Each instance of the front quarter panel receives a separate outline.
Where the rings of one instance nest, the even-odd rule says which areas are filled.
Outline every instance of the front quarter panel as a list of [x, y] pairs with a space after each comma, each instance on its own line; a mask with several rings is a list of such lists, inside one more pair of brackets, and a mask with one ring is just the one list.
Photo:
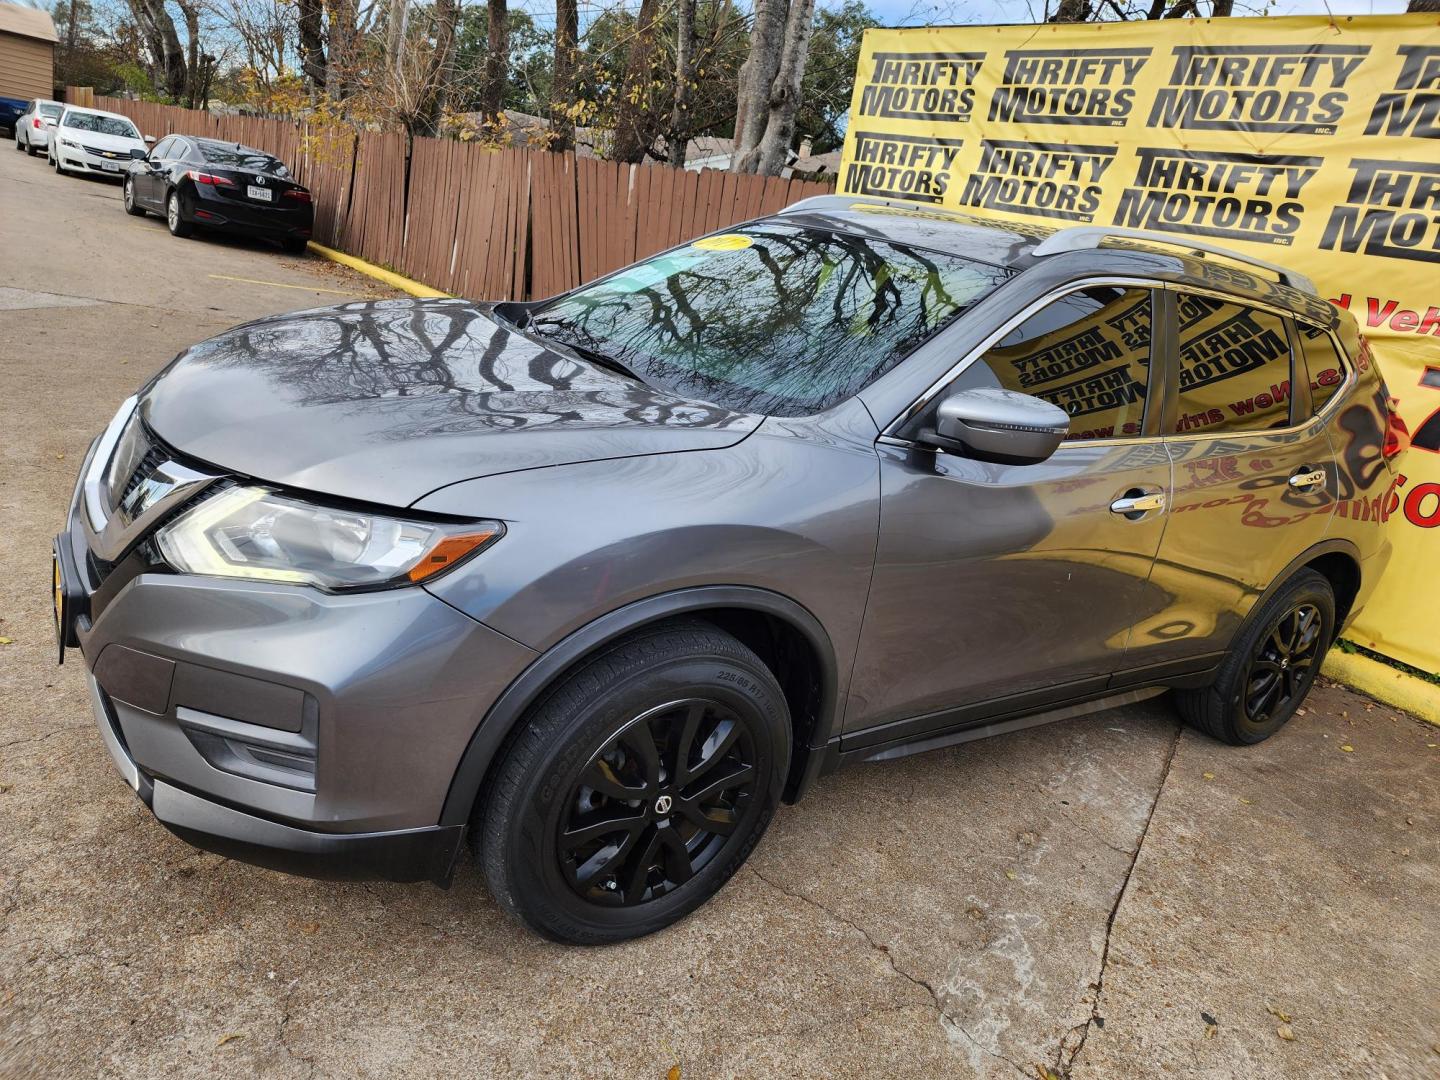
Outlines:
[[854, 653], [873, 563], [877, 531], [878, 461], [872, 446], [877, 431], [864, 408], [853, 401], [814, 421], [766, 421], [756, 433], [730, 448], [590, 462], [505, 474], [453, 485], [418, 501], [415, 508], [439, 513], [503, 519], [508, 534], [492, 548], [428, 587], [438, 597], [527, 646], [542, 651], [599, 617], [636, 600], [699, 585], [738, 585], [768, 589], [796, 601], [818, 619], [831, 639], [843, 688]]

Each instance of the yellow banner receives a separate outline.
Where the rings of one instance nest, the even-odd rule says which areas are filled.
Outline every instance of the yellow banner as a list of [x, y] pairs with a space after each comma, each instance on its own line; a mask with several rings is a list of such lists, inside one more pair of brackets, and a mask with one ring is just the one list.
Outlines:
[[[1348, 636], [1432, 673], [1440, 667], [1440, 310], [1440, 18], [1413, 16], [1250, 18], [1090, 24], [922, 28], [865, 32], [840, 174], [840, 190], [1052, 225], [1098, 224], [1202, 237], [1290, 266], [1310, 276], [1329, 300], [1350, 312], [1369, 341], [1414, 438], [1389, 521], [1395, 554], [1379, 588]], [[1113, 316], [1092, 328], [1096, 348], [1123, 346], [1124, 321]], [[1116, 352], [1115, 384], [1075, 391], [1123, 395], [1123, 352]]]

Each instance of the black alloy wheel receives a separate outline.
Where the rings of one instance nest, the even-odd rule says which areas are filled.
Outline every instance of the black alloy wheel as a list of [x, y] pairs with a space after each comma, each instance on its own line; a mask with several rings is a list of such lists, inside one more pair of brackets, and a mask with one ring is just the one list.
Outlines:
[[1235, 637], [1210, 687], [1175, 691], [1176, 706], [1187, 724], [1219, 740], [1236, 745], [1255, 744], [1271, 736], [1289, 721], [1310, 691], [1335, 631], [1336, 607], [1333, 586], [1325, 576], [1312, 569], [1302, 569], [1282, 585], [1250, 617]]
[[1276, 622], [1272, 631], [1260, 640], [1253, 651], [1244, 693], [1244, 706], [1247, 719], [1253, 724], [1266, 725], [1274, 715], [1291, 712], [1304, 696], [1314, 675], [1313, 667], [1319, 662], [1318, 648], [1324, 621], [1318, 608], [1312, 603], [1300, 603], [1284, 613]]
[[601, 905], [635, 905], [663, 896], [689, 881], [715, 857], [733, 832], [757, 786], [756, 741], [747, 719], [721, 702], [704, 698], [691, 698], [655, 706], [628, 723], [590, 758], [569, 796], [557, 839], [557, 855], [568, 883], [584, 899]]
[[602, 945], [641, 936], [668, 926], [703, 904], [740, 868], [765, 831], [779, 801], [790, 761], [791, 722], [784, 692], [759, 656], [732, 635], [707, 622], [680, 620], [645, 627], [582, 661], [544, 694], [516, 726], [502, 756], [487, 778], [470, 829], [492, 894], [503, 909], [553, 941]]

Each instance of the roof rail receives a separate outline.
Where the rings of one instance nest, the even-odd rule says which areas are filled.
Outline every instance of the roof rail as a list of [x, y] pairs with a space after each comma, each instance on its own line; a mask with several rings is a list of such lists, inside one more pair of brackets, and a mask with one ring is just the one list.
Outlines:
[[1274, 273], [1282, 284], [1293, 289], [1318, 295], [1318, 290], [1309, 278], [1283, 266], [1218, 245], [1187, 238], [1181, 238], [1146, 230], [1098, 226], [1073, 226], [1060, 229], [1034, 247], [1030, 252], [1033, 256], [1040, 257], [1068, 252], [1098, 248], [1103, 241], [1110, 239], [1123, 239], [1182, 248], [1192, 252], [1213, 254]]

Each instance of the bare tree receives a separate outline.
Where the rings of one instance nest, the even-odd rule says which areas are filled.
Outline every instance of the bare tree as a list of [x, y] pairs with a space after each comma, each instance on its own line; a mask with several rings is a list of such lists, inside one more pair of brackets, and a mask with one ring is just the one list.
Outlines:
[[1440, 0], [1410, 0], [1407, 9], [1407, 13], [1440, 13]]
[[688, 104], [694, 73], [693, 56], [696, 42], [695, 23], [697, 0], [678, 0], [675, 78], [672, 113], [666, 141], [668, 165], [682, 167], [685, 161], [685, 153], [689, 135]]
[[153, 72], [159, 89], [173, 101], [180, 101], [185, 93], [187, 81], [187, 68], [184, 48], [181, 43], [174, 21], [165, 6], [165, 0], [131, 0], [130, 7], [146, 43], [154, 58]]

